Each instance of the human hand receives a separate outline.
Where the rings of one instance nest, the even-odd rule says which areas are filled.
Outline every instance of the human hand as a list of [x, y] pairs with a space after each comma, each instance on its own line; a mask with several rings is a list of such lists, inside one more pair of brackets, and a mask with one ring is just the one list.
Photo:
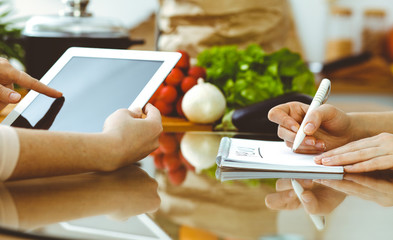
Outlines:
[[20, 94], [13, 90], [13, 84], [15, 83], [23, 87], [37, 91], [51, 97], [58, 98], [62, 96], [62, 93], [45, 85], [37, 80], [38, 79], [33, 78], [24, 72], [20, 71], [16, 69], [4, 58], [0, 58], [0, 110], [4, 108], [7, 104], [12, 103], [18, 103], [21, 98]]
[[339, 205], [345, 198], [345, 194], [328, 187], [326, 187], [320, 184], [316, 184], [311, 180], [296, 180], [301, 184], [304, 189], [304, 191], [301, 196], [301, 202], [294, 191], [290, 179], [279, 179], [276, 183], [276, 193], [268, 194], [265, 199], [266, 207], [276, 210], [291, 210], [296, 209], [303, 205], [306, 211], [310, 214], [321, 215], [325, 215], [329, 213]]
[[370, 176], [363, 174], [345, 174], [344, 180], [331, 180], [327, 179], [319, 180], [315, 180], [319, 183], [336, 190], [344, 193], [351, 196], [356, 196], [363, 199], [375, 202], [382, 206], [387, 207], [393, 206], [393, 184], [391, 180], [391, 172], [388, 172], [389, 175], [386, 179], [384, 178]]
[[[349, 115], [328, 104], [324, 104], [311, 112], [307, 120], [304, 130], [306, 137], [302, 143], [296, 151], [300, 153], [316, 153], [336, 148], [350, 142], [353, 138], [353, 134], [351, 128], [351, 119]], [[292, 147], [296, 134], [308, 109], [309, 105], [298, 102], [289, 102], [291, 103], [282, 104], [275, 107], [270, 110], [268, 116], [269, 120], [278, 124], [278, 136], [283, 139], [288, 147]]]
[[315, 157], [315, 162], [318, 164], [322, 164], [327, 166], [344, 165], [344, 170], [347, 172], [368, 172], [378, 170], [393, 169], [393, 134], [385, 133], [381, 133], [381, 134], [349, 143], [341, 147], [329, 151]]
[[131, 111], [124, 109], [119, 110], [115, 112], [106, 119], [103, 132], [109, 139], [115, 143], [113, 151], [116, 151], [120, 156], [118, 157], [119, 161], [109, 161], [105, 163], [104, 169], [109, 170], [110, 171], [137, 161], [145, 157], [153, 151], [159, 146], [159, 142], [158, 138], [162, 131], [161, 116], [159, 110], [150, 104], [146, 104], [144, 113], [147, 117], [143, 117], [142, 110]]

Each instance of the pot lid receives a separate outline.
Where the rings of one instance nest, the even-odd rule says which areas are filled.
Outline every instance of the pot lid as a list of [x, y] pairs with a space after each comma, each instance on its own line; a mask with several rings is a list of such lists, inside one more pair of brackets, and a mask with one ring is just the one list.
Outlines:
[[61, 16], [53, 15], [46, 16], [35, 16], [29, 19], [26, 23], [26, 25], [22, 33], [26, 36], [37, 37], [80, 37], [103, 38], [116, 38], [128, 36], [128, 32], [121, 24], [117, 23], [113, 20], [105, 18], [87, 17]]
[[59, 12], [59, 15], [52, 15], [34, 16], [28, 20], [22, 33], [26, 36], [37, 37], [78, 37], [101, 38], [115, 38], [128, 37], [128, 31], [119, 22], [114, 20], [115, 19], [93, 17], [92, 14], [86, 11], [89, 0], [62, 0], [65, 5], [65, 8]]

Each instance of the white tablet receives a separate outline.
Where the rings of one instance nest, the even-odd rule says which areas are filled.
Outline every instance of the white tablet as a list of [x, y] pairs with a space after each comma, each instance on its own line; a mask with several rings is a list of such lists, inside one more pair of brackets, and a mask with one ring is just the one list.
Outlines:
[[180, 58], [181, 54], [177, 52], [166, 52], [86, 48], [69, 48], [42, 78], [41, 82], [62, 92], [64, 97], [59, 99], [54, 99], [31, 90], [6, 118], [2, 124], [18, 127], [46, 129], [57, 131], [100, 132], [107, 117], [117, 109], [124, 108], [144, 107], [150, 98]]

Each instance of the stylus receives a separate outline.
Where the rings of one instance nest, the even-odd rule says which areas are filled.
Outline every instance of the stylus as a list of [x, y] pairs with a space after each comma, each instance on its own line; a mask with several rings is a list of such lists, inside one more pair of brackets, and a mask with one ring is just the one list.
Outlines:
[[293, 151], [297, 150], [297, 149], [303, 141], [306, 135], [304, 132], [304, 128], [307, 123], [307, 119], [310, 112], [317, 108], [326, 101], [329, 95], [331, 87], [331, 83], [330, 80], [325, 78], [326, 79], [323, 79], [314, 97], [309, 107], [297, 133], [295, 137], [295, 138], [292, 149]]
[[[318, 230], [322, 230], [324, 228], [325, 224], [325, 220], [324, 216], [315, 215], [313, 214], [309, 214], [310, 217], [315, 226]], [[292, 186], [299, 200], [303, 205], [303, 202], [301, 196], [304, 190], [302, 186], [294, 179], [291, 179]]]

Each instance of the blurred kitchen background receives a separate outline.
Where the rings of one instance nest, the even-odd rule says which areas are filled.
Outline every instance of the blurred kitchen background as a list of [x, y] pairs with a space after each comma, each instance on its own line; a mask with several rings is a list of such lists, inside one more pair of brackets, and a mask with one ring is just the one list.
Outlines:
[[[311, 71], [315, 72], [317, 82], [323, 77], [330, 77], [333, 81], [332, 95], [328, 102], [338, 105], [347, 111], [376, 111], [393, 109], [393, 79], [392, 75], [393, 49], [393, 0], [288, 0], [287, 4], [293, 17], [291, 20], [294, 26], [294, 37], [283, 43], [300, 52], [305, 60], [310, 64]], [[169, 22], [168, 13], [174, 16], [178, 13], [172, 1], [166, 0], [111, 0], [90, 0], [86, 11], [92, 13], [94, 17], [112, 19], [118, 21], [128, 32], [130, 39], [135, 41], [128, 48], [155, 50], [158, 45], [159, 50], [176, 50], [175, 47], [182, 48], [182, 44], [175, 45], [170, 36], [159, 45], [156, 40], [157, 36], [157, 23], [164, 29], [175, 22]], [[60, 10], [64, 9], [66, 0], [9, 0], [12, 7], [11, 19], [26, 19], [18, 22], [23, 25], [28, 18], [39, 15], [57, 15]], [[278, 2], [285, 2], [285, 0], [272, 1], [266, 0], [260, 0], [261, 4], [280, 6]], [[180, 5], [179, 14], [185, 11], [184, 5]], [[190, 38], [197, 38], [202, 31], [198, 32]], [[238, 4], [243, 1], [229, 1], [228, 3]], [[273, 26], [276, 31], [280, 32], [279, 25]], [[164, 17], [157, 17], [158, 13], [163, 13]], [[199, 49], [191, 48], [191, 54]], [[244, 2], [252, 2], [258, 5], [258, 0]], [[191, 15], [196, 8], [190, 8]], [[201, 0], [202, 4], [210, 1]], [[169, 36], [162, 35], [162, 39]], [[282, 32], [288, 29], [282, 28]], [[161, 47], [167, 45], [167, 49]]]

